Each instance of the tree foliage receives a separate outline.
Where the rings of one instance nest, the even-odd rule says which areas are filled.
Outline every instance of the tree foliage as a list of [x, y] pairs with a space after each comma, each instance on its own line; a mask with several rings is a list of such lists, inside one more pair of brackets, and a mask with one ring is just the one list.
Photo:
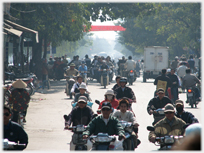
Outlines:
[[119, 41], [123, 44], [134, 53], [143, 50], [144, 46], [170, 46], [170, 52], [172, 56], [186, 54], [190, 54], [183, 49], [185, 48], [189, 49], [187, 51], [193, 50], [195, 54], [200, 55], [200, 43], [201, 33], [200, 35], [201, 27], [201, 20], [200, 15], [201, 11], [200, 7], [200, 3], [155, 3], [154, 6], [155, 14], [141, 16], [141, 15], [135, 18], [127, 18], [125, 22], [120, 24], [125, 27], [127, 31], [120, 32], [120, 36]]

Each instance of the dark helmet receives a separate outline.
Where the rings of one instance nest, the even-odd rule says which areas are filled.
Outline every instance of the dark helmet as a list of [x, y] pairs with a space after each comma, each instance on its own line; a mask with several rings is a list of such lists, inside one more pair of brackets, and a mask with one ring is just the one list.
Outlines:
[[88, 55], [86, 53], [85, 57], [88, 58]]
[[82, 64], [85, 64], [85, 61], [82, 61]]
[[120, 82], [124, 82], [127, 83], [127, 78], [125, 77], [121, 77], [120, 80]]
[[129, 56], [128, 59], [131, 60], [132, 58], [132, 56]]

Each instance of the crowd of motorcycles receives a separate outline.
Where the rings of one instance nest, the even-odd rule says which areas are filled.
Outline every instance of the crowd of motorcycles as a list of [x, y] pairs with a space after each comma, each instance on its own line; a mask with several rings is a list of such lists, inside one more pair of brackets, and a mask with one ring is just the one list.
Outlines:
[[[127, 122], [122, 120], [120, 123], [125, 131], [125, 135], [126, 139], [125, 140], [120, 137], [115, 135], [111, 136], [106, 133], [100, 133], [91, 136], [87, 139], [82, 139], [82, 134], [85, 130], [87, 126], [81, 125], [73, 126], [68, 128], [74, 133], [76, 138], [71, 140], [73, 140], [73, 146], [69, 146], [74, 148], [74, 150], [134, 150], [134, 143], [133, 139], [131, 135], [133, 130], [133, 125], [131, 122]], [[22, 79], [23, 81], [27, 83], [27, 90], [31, 96], [34, 95], [35, 91], [40, 88], [39, 81], [35, 74], [31, 73], [23, 74], [19, 72], [13, 73], [15, 72], [11, 70], [5, 73], [4, 97], [4, 102], [5, 104], [9, 102], [9, 96], [13, 88], [12, 86], [12, 82], [18, 79]], [[104, 88], [112, 81], [114, 74], [118, 74], [118, 73], [115, 67], [109, 67], [109, 69], [100, 69], [100, 67], [95, 65], [91, 65], [93, 66], [88, 67], [87, 71], [79, 71], [80, 75], [83, 77], [83, 81], [88, 85], [88, 80], [96, 79]], [[160, 137], [156, 137], [155, 145], [159, 145], [161, 150], [170, 150], [175, 143], [183, 138], [182, 136], [177, 136], [169, 135], [171, 136]], [[64, 76], [60, 78], [56, 76], [55, 71], [51, 68], [54, 66], [50, 65], [48, 66], [49, 70], [48, 79], [58, 80], [63, 79], [67, 79], [66, 90], [66, 94], [70, 96], [70, 99], [72, 99], [72, 93], [70, 92], [73, 85], [76, 81], [76, 76]], [[131, 69], [128, 73], [121, 65], [119, 74], [126, 77], [131, 86], [135, 80], [136, 82], [136, 77], [141, 76]], [[8, 141], [6, 138], [4, 141], [4, 150], [10, 149], [18, 145], [26, 145], [24, 144], [18, 144]], [[164, 113], [164, 109], [155, 110], [160, 114]], [[149, 131], [154, 131], [154, 127], [148, 126], [147, 129]], [[69, 67], [65, 66], [62, 71], [63, 75]], [[69, 116], [64, 115], [65, 123], [69, 120]], [[73, 108], [76, 106], [77, 102], [72, 102], [71, 104]], [[19, 123], [23, 126], [22, 116], [21, 115]], [[93, 103], [89, 101], [87, 104], [90, 107], [92, 107]], [[100, 105], [100, 101], [96, 100], [95, 101], [96, 104]], [[193, 91], [189, 89], [187, 92], [187, 96], [188, 94]], [[99, 72], [101, 72], [101, 76], [95, 75]], [[15, 69], [12, 66], [11, 69]], [[113, 113], [115, 110], [113, 108]], [[187, 127], [182, 127], [185, 128]]]

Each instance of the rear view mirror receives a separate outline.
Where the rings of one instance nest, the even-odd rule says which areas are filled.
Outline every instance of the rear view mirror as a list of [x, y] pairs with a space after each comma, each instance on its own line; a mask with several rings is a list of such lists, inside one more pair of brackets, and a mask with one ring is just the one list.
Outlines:
[[147, 130], [150, 131], [154, 131], [155, 129], [155, 128], [151, 126], [147, 126]]
[[100, 101], [99, 100], [95, 100], [95, 104], [96, 103], [100, 105]]

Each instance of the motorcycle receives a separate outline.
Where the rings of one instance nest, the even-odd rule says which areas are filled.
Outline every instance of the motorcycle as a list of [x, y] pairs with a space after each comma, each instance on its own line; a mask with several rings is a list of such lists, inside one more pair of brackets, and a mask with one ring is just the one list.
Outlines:
[[121, 120], [122, 121], [119, 121], [123, 128], [125, 132], [125, 136], [126, 138], [123, 142], [123, 146], [124, 150], [134, 150], [135, 148], [134, 141], [132, 136], [133, 128], [133, 124], [130, 122], [125, 121]]
[[91, 148], [91, 143], [87, 141], [89, 140], [87, 140], [82, 138], [82, 133], [85, 131], [86, 127], [87, 126], [81, 125], [76, 125], [78, 126], [73, 126], [68, 128], [68, 129], [73, 131], [75, 133], [72, 136], [72, 140], [73, 144], [71, 143], [70, 142], [71, 147], [70, 145], [70, 150], [90, 150]]
[[132, 70], [130, 70], [128, 74], [127, 80], [129, 83], [129, 85], [132, 85], [135, 80], [134, 75], [134, 71]]
[[106, 86], [110, 83], [109, 82], [108, 69], [100, 69], [98, 70], [102, 72], [101, 75], [101, 86], [105, 86], [104, 87], [106, 90]]
[[114, 74], [113, 69], [113, 68], [114, 67], [110, 66], [109, 77], [109, 81], [110, 83], [113, 79], [113, 74], [114, 76], [113, 72]]
[[[166, 135], [168, 136], [160, 137], [156, 137], [154, 145], [155, 144], [156, 146], [160, 146], [159, 150], [171, 150], [172, 146], [177, 142], [178, 144], [179, 142], [183, 137], [184, 136], [180, 136]], [[153, 128], [155, 127], [147, 126], [147, 130], [150, 131], [154, 131], [155, 129]]]
[[72, 98], [72, 96], [71, 89], [75, 82], [75, 76], [67, 76], [65, 77], [66, 79], [66, 85], [65, 92], [68, 97], [69, 94], [71, 100]]
[[86, 71], [79, 71], [81, 77], [82, 75], [83, 79], [83, 82], [87, 83], [85, 84], [88, 85], [87, 78], [87, 74], [84, 74], [88, 72]]
[[154, 117], [154, 122], [151, 124], [153, 125], [159, 121], [160, 120], [164, 118], [165, 117], [164, 108], [160, 108], [156, 109], [153, 108], [153, 112], [154, 110], [153, 114], [157, 115]]
[[196, 109], [197, 105], [197, 104], [195, 96], [195, 89], [191, 87], [190, 87], [188, 88], [187, 89], [187, 93], [186, 91], [187, 95], [187, 101], [190, 105], [192, 109], [194, 104]]
[[26, 146], [26, 144], [21, 144], [14, 142], [10, 141], [7, 139], [3, 139], [3, 150], [14, 150], [16, 147], [21, 146]]
[[121, 140], [120, 137], [116, 136], [110, 136], [106, 133], [97, 133], [99, 134], [90, 136], [90, 140], [93, 144], [92, 150], [123, 150], [123, 146], [122, 145], [123, 141], [124, 140], [120, 141], [117, 140]]

